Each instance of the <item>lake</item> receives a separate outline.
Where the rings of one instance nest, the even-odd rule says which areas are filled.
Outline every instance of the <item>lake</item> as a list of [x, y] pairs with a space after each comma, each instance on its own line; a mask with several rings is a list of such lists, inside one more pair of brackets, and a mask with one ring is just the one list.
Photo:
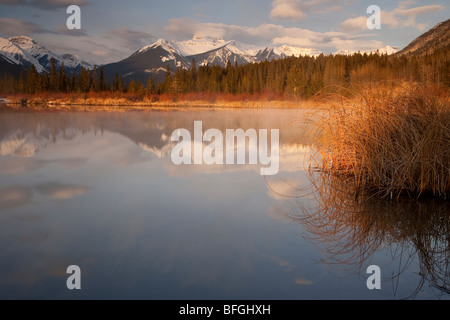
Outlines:
[[[432, 201], [388, 203], [373, 200], [354, 204], [346, 199], [338, 205], [311, 175], [308, 166], [313, 151], [314, 139], [306, 111], [276, 109], [112, 113], [94, 112], [16, 112], [0, 106], [0, 278], [0, 299], [242, 299], [291, 300], [324, 299], [449, 299], [450, 204]], [[178, 129], [194, 130], [194, 121], [202, 121], [203, 129], [214, 128], [224, 133], [228, 129], [279, 129], [279, 172], [274, 175], [260, 175], [261, 164], [225, 164], [175, 165], [171, 157], [173, 132]], [[77, 264], [81, 271], [81, 290], [68, 290], [66, 283], [68, 278], [67, 267]], [[381, 289], [369, 290], [367, 267], [377, 265], [381, 272]]]

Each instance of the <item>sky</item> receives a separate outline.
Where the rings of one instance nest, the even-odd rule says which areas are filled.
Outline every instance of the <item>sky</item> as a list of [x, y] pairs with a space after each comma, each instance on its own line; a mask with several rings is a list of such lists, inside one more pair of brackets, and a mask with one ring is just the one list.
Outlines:
[[[87, 0], [0, 0], [0, 37], [6, 38], [19, 35], [27, 35], [56, 53], [71, 53], [91, 63], [100, 65], [122, 60], [141, 48], [154, 42], [160, 38], [177, 41], [206, 37], [237, 41], [250, 48], [287, 45], [317, 49], [327, 54], [342, 50], [362, 51], [379, 49], [388, 45], [402, 49], [413, 40], [437, 24], [450, 18], [450, 2], [446, 0], [393, 0], [387, 1], [361, 0], [220, 0], [131, 0], [123, 1]], [[66, 12], [69, 5], [78, 5], [81, 10], [81, 29], [68, 29], [66, 23], [71, 14]], [[381, 10], [381, 29], [369, 29], [366, 22], [372, 12], [366, 13], [370, 5], [377, 5]]]

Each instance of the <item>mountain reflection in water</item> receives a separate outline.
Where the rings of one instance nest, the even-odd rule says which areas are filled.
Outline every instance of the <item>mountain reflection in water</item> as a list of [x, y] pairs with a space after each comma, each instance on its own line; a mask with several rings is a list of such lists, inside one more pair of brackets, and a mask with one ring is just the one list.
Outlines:
[[[198, 112], [56, 113], [12, 112], [0, 110], [0, 298], [61, 298], [214, 299], [373, 299], [413, 297], [431, 299], [448, 298], [449, 204], [427, 201], [381, 202], [352, 195], [337, 181], [321, 180], [308, 173], [308, 162], [313, 150], [312, 127], [306, 126], [305, 110], [233, 110]], [[184, 128], [192, 132], [195, 120], [201, 120], [205, 129], [280, 129], [280, 172], [275, 176], [260, 176], [260, 165], [174, 165], [169, 157], [173, 144], [169, 139], [174, 130]], [[76, 295], [66, 289], [66, 267], [73, 264], [79, 265], [83, 274], [81, 292]], [[380, 265], [384, 281], [382, 290], [367, 290], [365, 268], [369, 263]]]

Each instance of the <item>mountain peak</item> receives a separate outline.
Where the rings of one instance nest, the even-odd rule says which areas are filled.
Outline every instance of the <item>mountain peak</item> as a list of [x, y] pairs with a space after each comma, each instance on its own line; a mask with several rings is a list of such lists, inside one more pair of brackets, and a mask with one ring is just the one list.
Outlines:
[[355, 51], [347, 49], [341, 50], [334, 53], [334, 55], [352, 55], [357, 53], [370, 55], [371, 54], [385, 55], [390, 55], [394, 54], [398, 52], [398, 50], [396, 47], [392, 47], [388, 45], [388, 46], [374, 50], [366, 51]]
[[[32, 56], [28, 51], [23, 48], [17, 43], [11, 40], [12, 38], [8, 39], [0, 38], [0, 56], [4, 58], [12, 64], [24, 66], [28, 68], [33, 64], [38, 72], [42, 72], [44, 69], [40, 64], [35, 57]], [[24, 38], [20, 40], [25, 40]]]
[[147, 45], [143, 47], [139, 50], [132, 55], [134, 55], [148, 51], [150, 49], [154, 48], [161, 47], [166, 50], [170, 52], [174, 50], [172, 43], [162, 38], [161, 38], [149, 45]]
[[19, 36], [11, 37], [7, 40], [9, 40], [15, 43], [35, 43], [35, 41], [31, 38], [27, 36], [21, 35]]
[[21, 35], [19, 36], [11, 37], [8, 39], [3, 39], [1, 42], [0, 55], [7, 57], [12, 63], [26, 66], [27, 67], [33, 64], [38, 72], [49, 71], [51, 66], [51, 58], [55, 60], [57, 66], [64, 64], [66, 68], [72, 69], [76, 69], [82, 66], [86, 68], [93, 68], [90, 64], [80, 60], [72, 55], [58, 55], [42, 45], [38, 43], [28, 36]]
[[165, 45], [169, 44], [169, 41], [166, 40], [162, 38], [158, 39], [155, 43], [153, 43], [154, 46], [161, 45]]
[[316, 49], [312, 48], [305, 48], [295, 47], [287, 45], [283, 45], [277, 48], [277, 50], [281, 52], [286, 56], [293, 56], [297, 57], [304, 56], [314, 56], [312, 57], [318, 56], [322, 53]]

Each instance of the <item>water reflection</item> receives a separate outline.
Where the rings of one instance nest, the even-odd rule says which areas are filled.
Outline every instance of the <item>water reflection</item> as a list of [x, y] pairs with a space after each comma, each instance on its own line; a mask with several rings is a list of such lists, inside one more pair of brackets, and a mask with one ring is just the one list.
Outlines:
[[[282, 170], [287, 171], [295, 171], [299, 170], [298, 158], [306, 152], [310, 143], [308, 133], [296, 121], [304, 118], [305, 111], [268, 112], [248, 111], [236, 111], [224, 117], [218, 112], [205, 112], [201, 113], [191, 112], [141, 113], [130, 113], [125, 117], [121, 114], [94, 113], [87, 116], [83, 114], [72, 113], [50, 114], [2, 113], [2, 126], [0, 130], [0, 156], [4, 156], [3, 165], [0, 169], [0, 173], [14, 174], [48, 165], [58, 164], [64, 166], [83, 166], [87, 160], [84, 156], [84, 150], [79, 150], [78, 157], [29, 161], [26, 160], [59, 141], [69, 142], [78, 140], [83, 136], [103, 136], [105, 132], [113, 132], [129, 139], [144, 151], [157, 158], [163, 159], [165, 168], [174, 175], [179, 175], [203, 173], [215, 173], [229, 171], [259, 170], [259, 166], [253, 165], [211, 165], [179, 166], [174, 165], [170, 158], [170, 152], [176, 143], [170, 141], [170, 136], [175, 129], [184, 128], [192, 132], [194, 121], [202, 119], [204, 130], [215, 128], [225, 133], [226, 129], [276, 129], [280, 130], [280, 159]], [[135, 164], [142, 160], [134, 154], [125, 154], [116, 161], [122, 164]], [[252, 147], [247, 143], [246, 147], [247, 152]], [[203, 149], [208, 144], [204, 142]]]
[[[206, 165], [176, 166], [171, 162], [170, 151], [173, 145], [168, 138], [176, 128], [191, 129], [195, 120], [202, 120], [205, 129], [280, 129], [280, 173], [272, 181], [304, 174], [296, 160], [303, 158], [310, 140], [298, 138], [303, 134], [293, 119], [301, 119], [301, 111], [254, 111], [228, 112], [94, 113], [1, 113], [0, 119], [0, 298], [73, 298], [65, 287], [66, 267], [74, 263], [82, 267], [84, 290], [79, 294], [85, 298], [194, 299], [199, 298], [285, 298], [300, 297], [306, 293], [297, 287], [313, 285], [313, 276], [299, 268], [302, 257], [280, 250], [292, 235], [286, 231], [286, 221], [274, 219], [269, 210], [274, 200], [268, 194], [265, 177], [260, 175], [260, 165]], [[277, 275], [268, 280], [267, 274]]]
[[[363, 273], [370, 263], [377, 264], [380, 252], [387, 252], [392, 262], [392, 273], [384, 279], [387, 283], [391, 282], [394, 295], [400, 292], [401, 286], [406, 284], [401, 280], [414, 272], [416, 287], [400, 298], [413, 298], [418, 296], [427, 286], [433, 288], [437, 298], [450, 293], [450, 203], [436, 200], [409, 200], [403, 199], [395, 201], [380, 200], [366, 195], [353, 192], [352, 186], [343, 184], [342, 180], [330, 175], [325, 175], [311, 169], [309, 173], [313, 186], [309, 202], [298, 201], [295, 213], [287, 213], [289, 217], [306, 228], [308, 232], [307, 237], [310, 241], [314, 241], [322, 250], [326, 258], [325, 263], [350, 266], [350, 272]], [[416, 262], [418, 270], [412, 271]]]
[[[84, 289], [77, 297], [91, 298], [184, 299], [286, 299], [367, 298], [393, 297], [387, 291], [377, 295], [365, 288], [365, 277], [353, 276], [344, 279], [336, 277], [325, 267], [314, 264], [324, 256], [310, 244], [318, 241], [331, 262], [359, 267], [388, 248], [397, 259], [408, 257], [411, 264], [420, 263], [421, 279], [444, 292], [448, 289], [448, 206], [437, 203], [381, 203], [345, 194], [346, 187], [334, 182], [340, 189], [327, 187], [331, 182], [312, 179], [305, 165], [311, 155], [311, 129], [304, 126], [305, 112], [293, 110], [240, 110], [236, 111], [127, 113], [0, 113], [0, 298], [74, 298], [65, 287], [65, 267], [76, 263], [82, 268]], [[260, 176], [260, 165], [174, 165], [170, 158], [171, 147], [170, 136], [175, 129], [184, 128], [192, 131], [195, 120], [201, 120], [205, 129], [280, 129], [280, 172], [275, 176]], [[308, 190], [295, 204], [299, 215], [274, 215], [273, 207], [289, 213], [294, 198], [303, 190]], [[298, 221], [310, 241], [299, 240], [297, 233], [299, 225], [292, 220]], [[415, 277], [398, 285], [418, 284]]]
[[31, 188], [23, 186], [11, 186], [7, 187], [0, 187], [0, 210], [6, 210], [26, 205], [31, 203], [31, 197], [32, 193]]

